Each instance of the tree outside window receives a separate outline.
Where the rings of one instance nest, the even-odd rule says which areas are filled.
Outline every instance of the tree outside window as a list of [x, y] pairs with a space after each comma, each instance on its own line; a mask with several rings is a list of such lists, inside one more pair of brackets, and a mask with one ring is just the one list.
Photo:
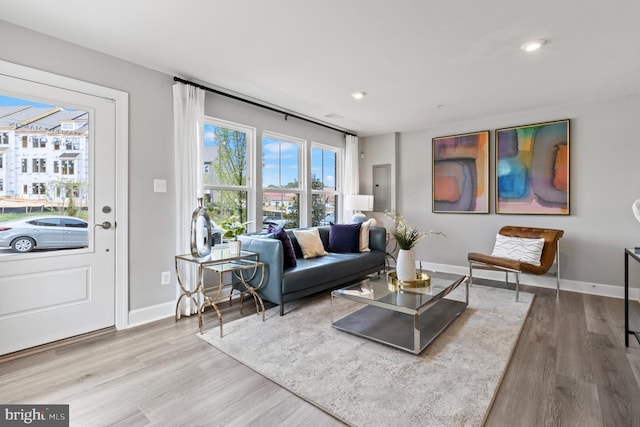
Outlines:
[[237, 215], [242, 223], [248, 220], [250, 171], [248, 165], [248, 153], [253, 136], [253, 130], [248, 128], [220, 122], [214, 119], [209, 119], [204, 128], [203, 167], [203, 179], [207, 211], [214, 222], [220, 225], [226, 218]]

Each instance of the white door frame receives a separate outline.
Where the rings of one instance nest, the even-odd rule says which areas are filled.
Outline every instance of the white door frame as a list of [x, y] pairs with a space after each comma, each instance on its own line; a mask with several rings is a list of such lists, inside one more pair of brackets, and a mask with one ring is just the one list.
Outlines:
[[128, 327], [129, 286], [128, 261], [128, 93], [86, 82], [23, 66], [0, 60], [0, 74], [21, 79], [113, 100], [115, 104], [116, 124], [116, 145], [115, 149], [116, 169], [115, 219], [116, 225], [115, 230], [115, 325], [116, 329], [124, 329]]

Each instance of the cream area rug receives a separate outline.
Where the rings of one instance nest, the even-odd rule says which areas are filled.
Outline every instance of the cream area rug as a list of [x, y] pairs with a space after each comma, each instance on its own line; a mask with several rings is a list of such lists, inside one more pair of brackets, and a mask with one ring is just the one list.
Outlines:
[[[218, 327], [198, 336], [233, 358], [346, 423], [355, 426], [480, 426], [492, 402], [516, 343], [533, 299], [533, 294], [520, 292], [520, 302], [515, 302], [515, 291], [475, 285], [470, 288], [469, 307], [437, 339], [418, 356], [331, 328], [331, 298], [327, 293], [287, 304], [287, 315], [279, 317], [279, 306], [268, 310], [265, 323], [253, 314], [224, 326], [225, 336], [220, 339]], [[463, 301], [464, 293], [462, 285], [447, 297]]]

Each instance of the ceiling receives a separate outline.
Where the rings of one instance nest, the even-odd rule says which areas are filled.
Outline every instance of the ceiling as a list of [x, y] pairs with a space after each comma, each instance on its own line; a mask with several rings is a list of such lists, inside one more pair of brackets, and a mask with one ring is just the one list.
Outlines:
[[[541, 0], [534, 2], [515, 0], [391, 0], [331, 0], [313, 1], [291, 0], [185, 0], [181, 1], [131, 0], [88, 1], [84, 0], [2, 0], [2, 20], [173, 75], [236, 92], [365, 136], [391, 132], [410, 131], [499, 114], [573, 102], [579, 102], [640, 92], [640, 1], [634, 0], [586, 1], [582, 0]], [[519, 49], [526, 40], [544, 38], [549, 43], [534, 54]], [[358, 90], [368, 94], [358, 102], [349, 95]]]

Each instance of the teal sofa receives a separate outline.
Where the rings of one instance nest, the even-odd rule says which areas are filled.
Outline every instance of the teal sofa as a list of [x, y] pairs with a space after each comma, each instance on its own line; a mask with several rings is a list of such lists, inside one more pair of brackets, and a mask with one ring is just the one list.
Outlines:
[[[284, 315], [284, 309], [285, 303], [323, 291], [339, 287], [362, 278], [369, 274], [383, 272], [385, 268], [386, 246], [386, 228], [373, 226], [369, 230], [369, 252], [351, 253], [334, 253], [330, 252], [324, 256], [305, 260], [302, 255], [302, 251], [292, 230], [287, 230], [288, 235], [292, 242], [296, 257], [296, 267], [283, 268], [284, 254], [283, 246], [280, 240], [259, 234], [238, 236], [242, 244], [242, 249], [258, 253], [260, 261], [266, 263], [265, 280], [258, 292], [262, 299], [280, 305], [280, 315]], [[329, 247], [329, 226], [317, 227], [324, 247], [327, 252]], [[251, 284], [255, 286], [258, 278]]]

